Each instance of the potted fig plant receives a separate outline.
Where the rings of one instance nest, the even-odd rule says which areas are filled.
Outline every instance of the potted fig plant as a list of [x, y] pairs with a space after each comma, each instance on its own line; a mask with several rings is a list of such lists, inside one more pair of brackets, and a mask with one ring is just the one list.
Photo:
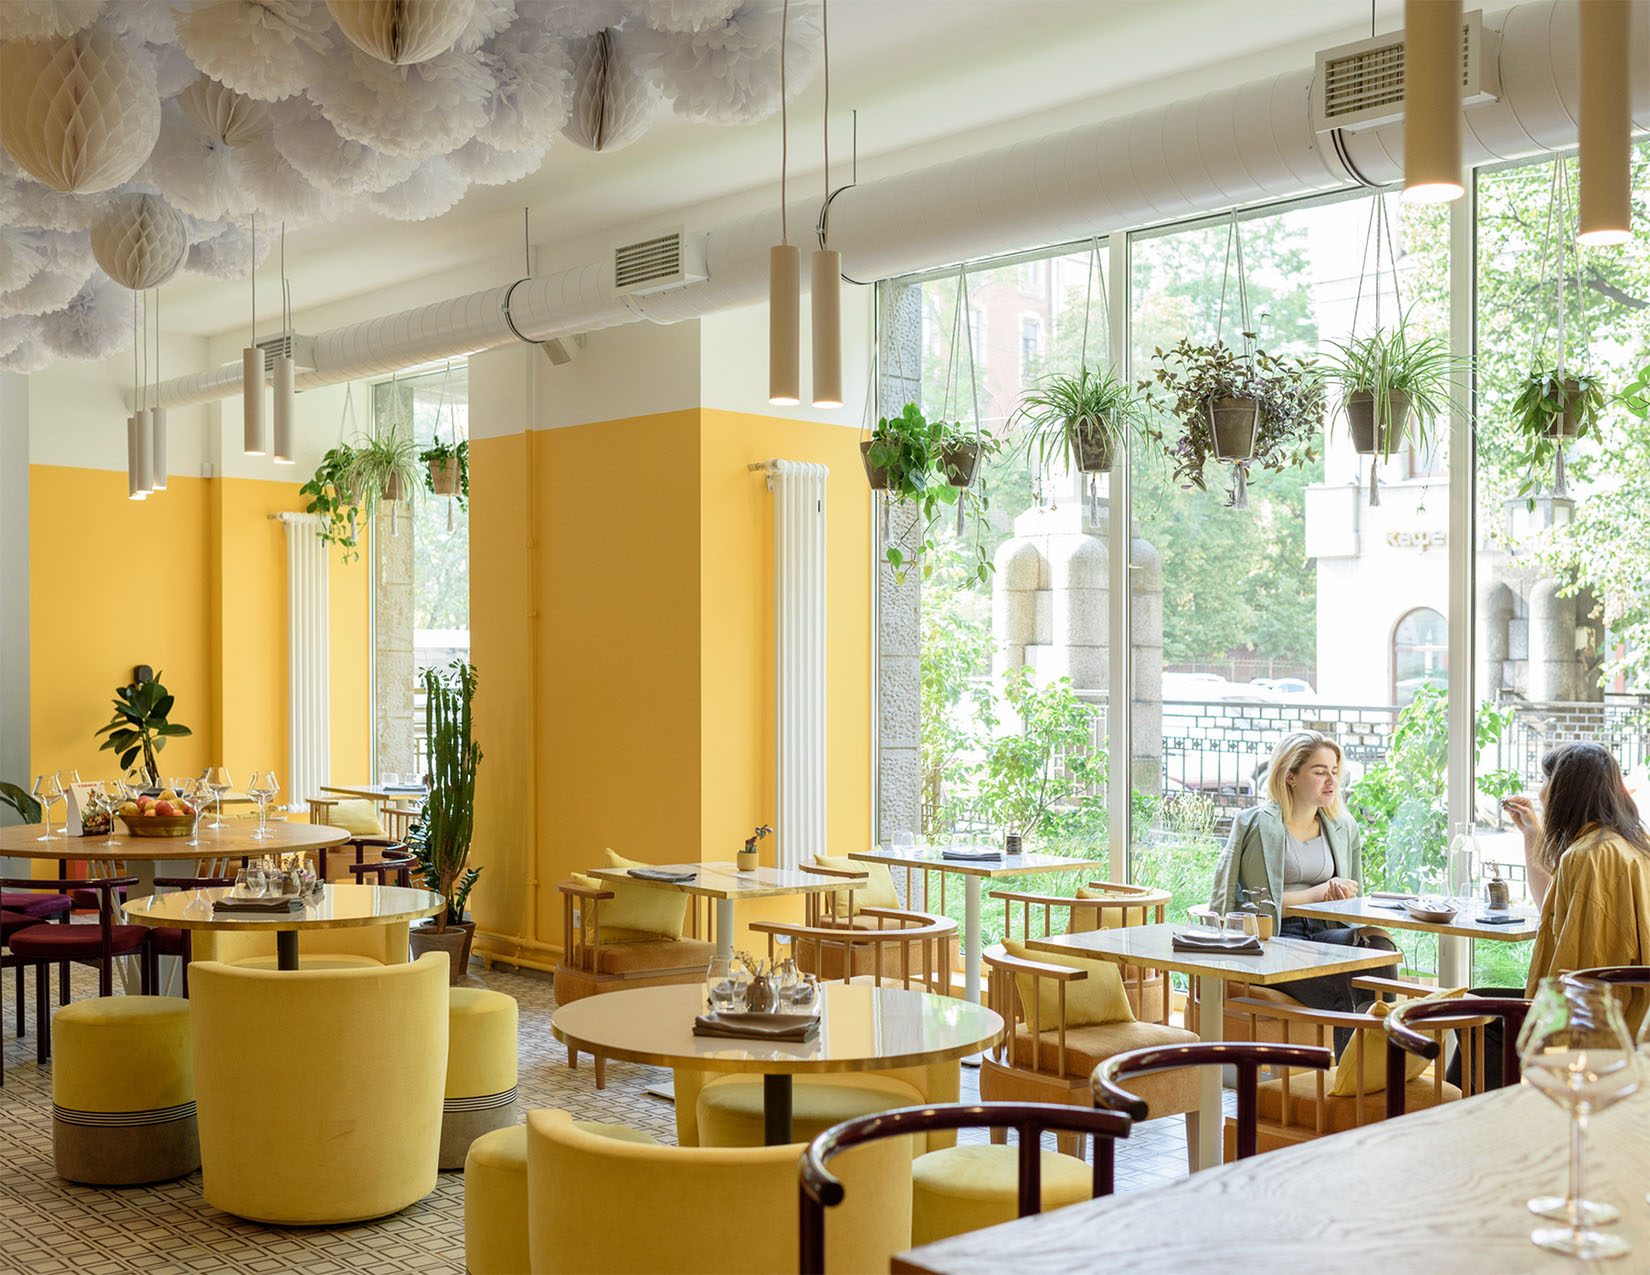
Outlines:
[[412, 953], [416, 957], [428, 951], [446, 951], [451, 959], [451, 982], [457, 986], [466, 975], [475, 924], [464, 916], [467, 900], [482, 870], [469, 865], [476, 772], [483, 753], [472, 737], [472, 702], [478, 678], [474, 666], [456, 659], [446, 674], [432, 667], [422, 672], [426, 697], [426, 728], [430, 759], [429, 791], [423, 809], [407, 835], [407, 846], [417, 858], [425, 887], [441, 895], [445, 904], [432, 919], [412, 928], [410, 935]]
[[113, 702], [115, 711], [111, 721], [97, 731], [97, 735], [109, 735], [98, 748], [116, 751], [122, 770], [129, 769], [141, 752], [143, 767], [151, 785], [160, 782], [156, 754], [163, 749], [168, 738], [191, 736], [190, 728], [169, 721], [168, 716], [174, 704], [174, 698], [160, 681], [158, 673], [154, 679], [117, 688]]
[[425, 483], [426, 490], [433, 495], [456, 497], [459, 508], [466, 509], [469, 491], [468, 476], [468, 440], [458, 440], [456, 444], [436, 438], [432, 445], [420, 451], [418, 458], [420, 463], [426, 466]]
[[1107, 370], [1084, 366], [1076, 373], [1050, 373], [1041, 378], [1023, 396], [1015, 417], [1022, 432], [1024, 451], [1045, 467], [1058, 457], [1067, 467], [1086, 474], [1109, 473], [1119, 452], [1131, 435], [1138, 436], [1147, 418], [1137, 390]]
[[771, 826], [763, 825], [756, 828], [755, 832], [745, 840], [743, 848], [736, 854], [736, 865], [739, 872], [753, 871], [759, 866], [758, 841], [773, 832]]
[[[1164, 448], [1175, 464], [1175, 477], [1188, 487], [1206, 490], [1205, 467], [1210, 460], [1233, 463], [1235, 481], [1230, 504], [1245, 508], [1247, 472], [1255, 465], [1272, 471], [1309, 462], [1316, 455], [1310, 443], [1322, 424], [1325, 393], [1312, 361], [1255, 349], [1244, 355], [1219, 340], [1198, 344], [1185, 337], [1170, 350], [1154, 350], [1155, 371], [1138, 386], [1179, 428], [1179, 437], [1167, 446], [1160, 430], [1148, 425], [1143, 433], [1153, 443]], [[1255, 334], [1244, 333], [1246, 345]]]

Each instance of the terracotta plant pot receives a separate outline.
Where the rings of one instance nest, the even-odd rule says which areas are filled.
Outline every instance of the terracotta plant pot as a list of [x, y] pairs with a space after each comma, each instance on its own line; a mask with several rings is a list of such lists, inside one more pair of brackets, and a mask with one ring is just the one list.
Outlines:
[[459, 468], [456, 456], [441, 461], [433, 460], [428, 463], [432, 487], [434, 494], [444, 496], [453, 496], [459, 492]]
[[1068, 420], [1068, 435], [1073, 442], [1078, 472], [1095, 474], [1111, 472], [1115, 457], [1115, 438], [1103, 427], [1091, 424], [1083, 427], [1075, 427]]
[[1579, 405], [1580, 387], [1578, 382], [1572, 379], [1567, 379], [1564, 384], [1566, 406], [1561, 416], [1552, 418], [1544, 428], [1543, 435], [1553, 439], [1572, 440], [1580, 436], [1582, 430], [1579, 415]]
[[1243, 462], [1253, 459], [1259, 421], [1257, 400], [1244, 397], [1212, 400], [1209, 405], [1209, 412], [1214, 458], [1224, 462]]
[[738, 871], [743, 872], [755, 871], [758, 867], [760, 862], [759, 853], [755, 851], [746, 851], [742, 849], [736, 853], [736, 866]]
[[406, 499], [405, 482], [402, 474], [396, 473], [390, 476], [381, 489], [381, 499], [386, 502], [398, 502]]
[[411, 927], [409, 935], [411, 956], [415, 960], [429, 952], [446, 951], [451, 959], [450, 984], [456, 986], [467, 982], [469, 957], [475, 928], [473, 920], [448, 925], [445, 931], [437, 931], [432, 920]]
[[872, 444], [871, 440], [861, 440], [860, 445], [862, 460], [871, 490], [876, 491], [888, 490], [891, 484], [888, 470], [885, 468], [873, 466], [869, 459], [869, 454]]
[[1387, 395], [1387, 414], [1383, 439], [1378, 439], [1373, 394], [1366, 392], [1357, 392], [1347, 397], [1346, 408], [1354, 450], [1361, 455], [1390, 454], [1395, 441], [1401, 437], [1411, 409], [1411, 398], [1405, 391], [1389, 391]]
[[942, 449], [942, 469], [947, 480], [953, 487], [966, 488], [972, 485], [981, 454], [981, 445], [976, 441], [964, 441], [945, 445]]

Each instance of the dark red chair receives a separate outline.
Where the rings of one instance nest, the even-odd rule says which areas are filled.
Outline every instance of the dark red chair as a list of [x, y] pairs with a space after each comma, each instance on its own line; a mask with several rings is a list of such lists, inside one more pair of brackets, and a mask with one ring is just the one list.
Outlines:
[[[50, 1008], [47, 974], [50, 965], [71, 961], [98, 965], [100, 996], [113, 994], [113, 958], [130, 955], [140, 958], [142, 992], [148, 995], [154, 984], [154, 959], [146, 927], [114, 924], [115, 894], [137, 883], [134, 877], [96, 879], [92, 886], [99, 898], [98, 924], [54, 924], [42, 922], [15, 930], [7, 940], [8, 951], [3, 964], [36, 967], [36, 1004], [37, 1060], [43, 1064], [50, 1056]], [[74, 880], [27, 880], [3, 879], [0, 886], [34, 886], [63, 890], [82, 889], [86, 882]]]
[[1411, 1029], [1410, 1022], [1438, 1019], [1482, 1019], [1497, 1018], [1501, 1020], [1502, 1086], [1517, 1085], [1522, 1077], [1516, 1040], [1531, 1004], [1525, 999], [1469, 996], [1435, 1001], [1416, 1001], [1394, 1008], [1383, 1021], [1387, 1044], [1387, 1065], [1386, 1106], [1388, 1119], [1402, 1115], [1405, 1109], [1405, 1052], [1436, 1061], [1441, 1053], [1441, 1037], [1422, 1034]]
[[1237, 1074], [1237, 1107], [1236, 1158], [1254, 1157], [1258, 1148], [1258, 1102], [1259, 1070], [1264, 1067], [1302, 1067], [1326, 1071], [1334, 1062], [1333, 1051], [1323, 1047], [1263, 1042], [1213, 1042], [1206, 1043], [1150, 1047], [1127, 1051], [1103, 1061], [1090, 1076], [1091, 1089], [1097, 1106], [1126, 1114], [1134, 1122], [1150, 1118], [1147, 1104], [1117, 1083], [1124, 1078], [1193, 1066], [1233, 1066]]
[[[25, 926], [17, 923], [18, 917], [32, 924], [52, 918], [67, 923], [73, 910], [73, 902], [69, 895], [58, 892], [19, 891], [0, 893], [0, 910], [9, 916], [0, 943], [1, 950], [12, 932]], [[24, 994], [24, 966], [18, 963], [16, 981], [16, 1036], [20, 1039], [25, 1035]], [[67, 963], [60, 965], [60, 996], [63, 1003], [67, 1003], [69, 988]]]
[[800, 1228], [799, 1275], [822, 1275], [825, 1270], [825, 1209], [840, 1204], [846, 1194], [841, 1182], [826, 1167], [834, 1156], [850, 1147], [884, 1138], [932, 1131], [972, 1128], [1013, 1128], [1018, 1136], [1018, 1216], [1023, 1217], [1041, 1212], [1041, 1133], [1048, 1131], [1093, 1135], [1093, 1196], [1100, 1197], [1113, 1192], [1114, 1140], [1129, 1136], [1130, 1122], [1119, 1114], [1060, 1104], [1016, 1103], [981, 1103], [902, 1108], [851, 1119], [826, 1129], [809, 1144], [800, 1162]]
[[[188, 966], [192, 958], [191, 931], [177, 927], [151, 927], [150, 944], [156, 968], [155, 988], [159, 988], [158, 961], [161, 956], [179, 957], [182, 963], [181, 986], [183, 998], [188, 998]], [[154, 881], [158, 893], [161, 887], [198, 890], [216, 888], [232, 888], [235, 883], [235, 877], [157, 877]]]

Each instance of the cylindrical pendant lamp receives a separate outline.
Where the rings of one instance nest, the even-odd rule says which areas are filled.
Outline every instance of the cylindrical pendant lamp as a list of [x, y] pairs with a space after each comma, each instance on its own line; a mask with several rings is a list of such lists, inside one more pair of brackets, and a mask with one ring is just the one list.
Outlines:
[[263, 408], [264, 372], [263, 351], [255, 346], [243, 349], [243, 449], [246, 456], [263, 455], [268, 451]]
[[1441, 202], [1457, 199], [1463, 194], [1461, 133], [1463, 20], [1460, 0], [1406, 0], [1404, 38], [1405, 53], [1404, 148], [1404, 200], [1412, 202]]
[[129, 500], [144, 500], [147, 494], [140, 478], [140, 451], [137, 418], [135, 414], [127, 418]]
[[136, 469], [139, 490], [145, 497], [154, 490], [153, 473], [152, 428], [148, 409], [142, 409], [135, 414], [133, 421], [136, 443]]
[[1622, 244], [1632, 237], [1630, 184], [1631, 166], [1631, 116], [1629, 100], [1630, 21], [1627, 0], [1581, 0], [1579, 10], [1581, 79], [1580, 84], [1579, 146], [1580, 180], [1578, 242], [1590, 245]]
[[163, 490], [167, 488], [166, 414], [165, 409], [157, 407], [149, 410], [151, 445], [151, 485], [154, 490]]
[[792, 406], [800, 403], [800, 248], [787, 244], [777, 244], [770, 248], [770, 290], [769, 299], [770, 321], [770, 404]]
[[273, 461], [279, 464], [294, 464], [293, 444], [295, 400], [295, 364], [291, 356], [282, 354], [276, 357], [273, 366]]
[[841, 254], [834, 250], [820, 249], [811, 254], [811, 283], [813, 406], [823, 408], [834, 408], [842, 406]]

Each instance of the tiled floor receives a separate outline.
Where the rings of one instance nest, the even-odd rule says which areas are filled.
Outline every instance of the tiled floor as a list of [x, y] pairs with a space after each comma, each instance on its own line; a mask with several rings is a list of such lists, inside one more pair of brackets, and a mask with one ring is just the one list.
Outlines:
[[[0, 1091], [0, 1275], [118, 1275], [179, 1275], [183, 1272], [338, 1273], [462, 1272], [462, 1174], [442, 1173], [433, 1195], [398, 1214], [372, 1223], [313, 1229], [273, 1228], [250, 1223], [208, 1207], [201, 1198], [199, 1174], [174, 1182], [139, 1188], [101, 1189], [68, 1184], [52, 1173], [50, 1071], [35, 1064], [31, 994], [28, 1039], [11, 1037], [13, 979], [6, 978], [4, 1000], [5, 1085]], [[520, 1006], [520, 1100], [523, 1108], [562, 1106], [580, 1117], [626, 1123], [674, 1142], [674, 1119], [671, 1105], [643, 1092], [669, 1073], [620, 1062], [608, 1063], [606, 1089], [596, 1091], [587, 1058], [577, 1071], [566, 1067], [566, 1050], [552, 1038], [548, 1023], [555, 1004], [547, 976], [498, 969], [485, 972], [475, 966], [478, 982], [516, 997]], [[1117, 1147], [1117, 1188], [1124, 1192], [1162, 1183], [1185, 1174], [1184, 1125], [1178, 1117], [1149, 1122]], [[95, 996], [95, 974], [76, 971], [75, 997]], [[977, 1071], [964, 1068], [964, 1098], [977, 1097]]]

